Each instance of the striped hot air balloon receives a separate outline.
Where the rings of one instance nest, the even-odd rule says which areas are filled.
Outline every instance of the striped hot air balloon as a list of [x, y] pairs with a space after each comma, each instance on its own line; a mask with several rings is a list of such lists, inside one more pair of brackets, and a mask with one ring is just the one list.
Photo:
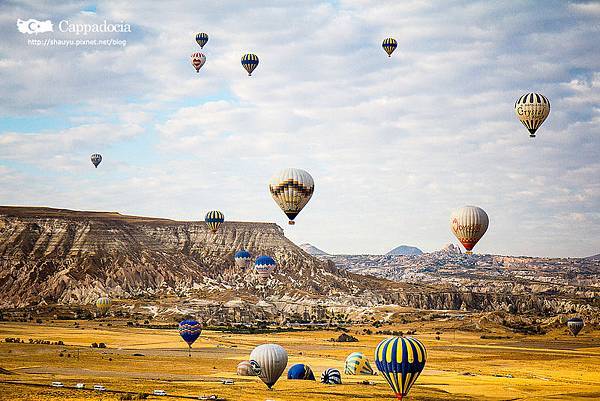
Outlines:
[[572, 335], [576, 337], [583, 328], [584, 327], [584, 323], [583, 319], [579, 318], [572, 318], [567, 321], [567, 326]]
[[200, 323], [194, 320], [184, 320], [179, 323], [178, 328], [179, 333], [182, 338], [188, 345], [188, 355], [191, 356], [191, 349], [192, 345], [199, 337], [202, 331], [202, 327]]
[[250, 266], [252, 258], [251, 253], [243, 249], [235, 253], [234, 258], [235, 263], [236, 267], [240, 268], [244, 270]]
[[293, 226], [295, 218], [310, 200], [314, 192], [314, 182], [312, 176], [305, 170], [293, 168], [286, 168], [273, 176], [269, 183], [269, 189], [273, 198], [289, 219], [289, 224]]
[[406, 396], [424, 368], [427, 356], [425, 348], [421, 342], [414, 338], [408, 337], [391, 337], [380, 342], [375, 351], [375, 357], [376, 367], [384, 377], [394, 392], [398, 401]]
[[521, 96], [515, 103], [515, 112], [518, 118], [530, 133], [530, 137], [534, 137], [537, 130], [548, 117], [550, 110], [550, 102], [546, 97], [540, 94], [531, 92]]
[[465, 206], [453, 212], [451, 216], [451, 230], [457, 238], [464, 246], [467, 254], [471, 254], [474, 247], [483, 236], [487, 230], [489, 225], [489, 220], [488, 216], [484, 210], [476, 206]]
[[207, 34], [203, 32], [196, 34], [196, 41], [201, 48], [201, 50], [206, 43], [207, 43], [209, 38]]
[[363, 353], [359, 352], [354, 352], [347, 357], [345, 363], [345, 374], [354, 375], [373, 375], [373, 370], [368, 360]]
[[112, 304], [112, 300], [109, 297], [105, 296], [103, 297], [99, 297], [96, 301], [96, 306], [101, 316], [105, 316], [108, 312], [109, 311]]
[[205, 63], [206, 61], [206, 57], [203, 53], [197, 52], [196, 52], [191, 55], [191, 62], [197, 73], [199, 72], [199, 71]]
[[254, 361], [260, 366], [260, 374], [258, 375], [265, 384], [270, 388], [275, 384], [287, 366], [288, 358], [288, 354], [284, 348], [276, 344], [264, 344], [255, 348], [251, 353], [250, 358], [251, 362]]
[[254, 54], [246, 54], [242, 56], [241, 63], [248, 73], [249, 77], [252, 73], [258, 65], [259, 61], [258, 57]]
[[341, 374], [339, 370], [334, 368], [329, 368], [322, 372], [321, 377], [321, 382], [325, 384], [329, 384], [333, 385], [342, 383], [341, 376]]
[[388, 55], [388, 57], [391, 57], [391, 55], [397, 47], [397, 41], [393, 38], [385, 38], [382, 44], [383, 49], [385, 50]]
[[300, 363], [292, 366], [288, 370], [287, 378], [291, 380], [315, 380], [314, 374], [310, 366]]
[[260, 371], [256, 369], [256, 365], [253, 365], [250, 360], [246, 360], [241, 362], [237, 365], [236, 374], [240, 376], [257, 376], [259, 372]]
[[256, 259], [255, 264], [255, 268], [261, 282], [263, 282], [267, 280], [275, 268], [276, 266], [276, 262], [271, 256], [261, 255]]
[[205, 217], [205, 222], [210, 230], [214, 233], [216, 233], [219, 228], [224, 221], [224, 215], [222, 212], [215, 210], [208, 212]]

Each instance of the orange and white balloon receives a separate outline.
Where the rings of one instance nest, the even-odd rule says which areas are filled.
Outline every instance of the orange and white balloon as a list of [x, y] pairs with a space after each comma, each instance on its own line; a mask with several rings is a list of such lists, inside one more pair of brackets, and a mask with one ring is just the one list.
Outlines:
[[487, 230], [489, 225], [489, 220], [488, 216], [484, 210], [476, 206], [465, 206], [453, 212], [451, 216], [451, 230], [465, 248], [467, 254], [471, 254], [474, 247], [483, 236]]

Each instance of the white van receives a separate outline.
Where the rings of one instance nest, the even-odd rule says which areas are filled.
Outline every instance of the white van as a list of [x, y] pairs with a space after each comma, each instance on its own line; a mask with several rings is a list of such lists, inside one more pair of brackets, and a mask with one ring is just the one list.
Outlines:
[[76, 386], [77, 389], [83, 389], [85, 388], [85, 384], [83, 383], [77, 383]]
[[153, 395], [158, 396], [165, 396], [167, 395], [166, 391], [162, 390], [154, 390], [153, 393]]
[[103, 385], [99, 385], [97, 384], [93, 386], [93, 389], [99, 391], [106, 391], [106, 389]]
[[63, 383], [61, 382], [55, 381], [57, 382], [52, 382], [51, 385], [53, 387], [64, 387]]

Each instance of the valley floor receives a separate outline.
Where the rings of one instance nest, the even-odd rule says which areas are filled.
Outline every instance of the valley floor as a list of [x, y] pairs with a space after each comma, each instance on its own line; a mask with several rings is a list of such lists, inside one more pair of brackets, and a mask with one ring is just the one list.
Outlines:
[[[52, 388], [48, 385], [53, 381], [59, 381], [72, 388], [81, 381], [88, 388], [95, 384], [102, 384], [109, 390], [137, 393], [151, 393], [155, 389], [163, 389], [176, 400], [214, 394], [228, 400], [335, 401], [363, 399], [368, 400], [393, 400], [392, 392], [381, 376], [343, 376], [343, 385], [329, 386], [316, 382], [287, 380], [284, 374], [271, 391], [257, 378], [235, 376], [237, 362], [248, 358], [250, 351], [258, 344], [272, 342], [285, 346], [290, 356], [289, 365], [301, 362], [309, 364], [318, 376], [325, 368], [336, 367], [342, 371], [345, 355], [357, 351], [364, 352], [371, 360], [375, 345], [386, 336], [378, 335], [361, 335], [363, 327], [356, 327], [350, 332], [361, 341], [354, 343], [333, 343], [328, 340], [341, 334], [335, 331], [311, 331], [257, 335], [244, 335], [205, 331], [195, 345], [191, 357], [187, 357], [187, 347], [179, 337], [177, 331], [127, 327], [123, 321], [113, 321], [110, 327], [97, 321], [82, 321], [80, 327], [73, 327], [73, 320], [48, 324], [0, 322], [0, 400], [113, 400], [126, 399], [126, 394], [115, 392], [102, 393], [71, 388]], [[432, 321], [383, 328], [399, 330], [417, 329], [417, 336], [428, 349], [428, 360], [425, 369], [408, 396], [408, 400], [580, 400], [600, 399], [600, 332], [586, 328], [578, 338], [569, 337], [562, 328], [541, 336], [523, 336], [506, 332], [497, 334], [511, 337], [500, 339], [480, 339], [480, 333], [456, 331], [447, 323]], [[28, 338], [65, 342], [65, 346], [28, 344]], [[27, 344], [4, 343], [6, 337], [21, 337]], [[107, 349], [90, 349], [91, 342], [106, 343]], [[222, 378], [234, 379], [235, 385], [221, 385]], [[364, 380], [373, 381], [375, 385], [361, 384]], [[150, 396], [149, 400], [165, 398]]]

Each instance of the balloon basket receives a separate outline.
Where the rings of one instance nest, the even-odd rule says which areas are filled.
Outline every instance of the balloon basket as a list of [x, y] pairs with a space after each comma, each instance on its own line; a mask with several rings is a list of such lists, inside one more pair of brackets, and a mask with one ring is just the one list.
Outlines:
[[291, 225], [295, 225], [295, 222], [292, 220], [291, 220], [287, 222], [289, 223], [287, 224]]
[[473, 251], [466, 251], [465, 253], [468, 255], [472, 255], [473, 253]]

